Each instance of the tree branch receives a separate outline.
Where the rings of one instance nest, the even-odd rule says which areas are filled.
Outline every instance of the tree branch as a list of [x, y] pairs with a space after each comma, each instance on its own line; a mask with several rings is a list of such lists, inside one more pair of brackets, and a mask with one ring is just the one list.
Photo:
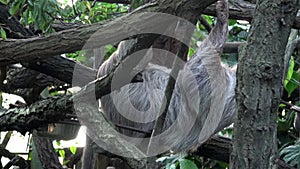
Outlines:
[[[251, 3], [244, 0], [230, 0], [229, 7], [229, 18], [231, 19], [246, 20], [250, 22], [251, 22], [253, 18], [254, 12], [256, 5]], [[216, 16], [216, 11], [215, 4], [210, 6], [203, 11], [203, 14], [214, 16]], [[300, 16], [296, 17], [293, 23], [292, 27], [296, 29], [300, 29]]]
[[[230, 154], [232, 150], [232, 144], [231, 139], [219, 136], [215, 136], [199, 147], [193, 154], [209, 158], [229, 163]], [[278, 168], [281, 169], [297, 169], [284, 162], [284, 160], [280, 159], [279, 159], [277, 163]]]
[[72, 102], [70, 98], [72, 96], [64, 96], [60, 97], [56, 97], [50, 98], [34, 103], [27, 107], [21, 108], [15, 108], [7, 110], [0, 110], [0, 130], [3, 131], [15, 130], [24, 135], [27, 131], [30, 131], [39, 127], [44, 126], [50, 123], [58, 122], [58, 121], [66, 119], [68, 117], [65, 115], [74, 113], [74, 110]]
[[[27, 63], [23, 63], [23, 65], [29, 68], [45, 74], [55, 78], [66, 83], [71, 84], [73, 83], [74, 86], [83, 86], [92, 81], [96, 78], [97, 70], [90, 68], [79, 63], [75, 61], [64, 57], [59, 56], [56, 56], [49, 58], [31, 62]], [[73, 75], [75, 68], [77, 73], [80, 73], [81, 77], [81, 81], [74, 81], [73, 79]]]
[[23, 169], [28, 169], [29, 167], [25, 159], [10, 152], [4, 148], [2, 147], [0, 147], [0, 156], [6, 157], [6, 158], [10, 159], [10, 161], [6, 166], [6, 167], [16, 165], [14, 166], [18, 166]]
[[[124, 16], [108, 23], [96, 24], [85, 26], [79, 26], [79, 27], [55, 33], [48, 36], [32, 38], [24, 40], [19, 40], [15, 39], [4, 41], [0, 41], [0, 60], [1, 64], [15, 63], [15, 62], [35, 60], [36, 59], [45, 58], [56, 55], [81, 50], [84, 45], [91, 35], [98, 31], [94, 38], [97, 45], [92, 45], [89, 47], [98, 47], [115, 41], [113, 40], [119, 40], [126, 37], [123, 35], [128, 35], [128, 32], [124, 31], [123, 27], [120, 27], [120, 22], [126, 20], [126, 23], [134, 25], [138, 23], [134, 21], [146, 16], [139, 12], [148, 11], [162, 11], [169, 6], [165, 4], [158, 8], [158, 4], [151, 4], [135, 12]], [[234, 0], [230, 6], [230, 13], [229, 17], [233, 19], [243, 19], [251, 21], [255, 9], [255, 5], [244, 1], [238, 1]], [[210, 6], [202, 13], [210, 15], [215, 15], [215, 6]], [[300, 28], [300, 18], [296, 18], [294, 24], [294, 28]], [[146, 26], [144, 27], [153, 26], [154, 22], [149, 25], [145, 22], [142, 23]], [[201, 7], [198, 5], [196, 9], [193, 7], [192, 9], [198, 10]], [[211, 3], [216, 1], [205, 2], [207, 3]]]
[[228, 42], [224, 44], [223, 53], [238, 53], [238, 48], [242, 45], [247, 44], [243, 42]]
[[[17, 39], [12, 39], [4, 41], [0, 41], [0, 64], [6, 64], [20, 62], [26, 62], [49, 57], [65, 53], [73, 52], [81, 49], [85, 46], [87, 48], [95, 48], [127, 38], [132, 34], [140, 34], [139, 30], [140, 30], [146, 30], [154, 25], [158, 25], [163, 22], [167, 23], [168, 20], [164, 21], [161, 17], [158, 21], [155, 15], [150, 15], [142, 12], [148, 11], [157, 12], [167, 12], [172, 14], [176, 11], [170, 11], [173, 7], [173, 3], [170, 3], [166, 0], [158, 4], [156, 3], [148, 4], [131, 13], [107, 23], [101, 23], [90, 25], [82, 26], [72, 29], [54, 33], [48, 36], [37, 37], [19, 40]], [[202, 11], [206, 6], [216, 1], [217, 0], [212, 0], [201, 3], [192, 0], [188, 3], [184, 3], [180, 1], [177, 3], [181, 3], [177, 9], [176, 13], [181, 13], [183, 17], [188, 17], [184, 10], [191, 9], [198, 11]], [[133, 25], [140, 25], [138, 30], [132, 29], [128, 30], [119, 24], [124, 22], [124, 26]], [[195, 16], [191, 19], [196, 20]], [[150, 21], [152, 22], [144, 22], [145, 20]], [[85, 43], [89, 40], [88, 44]]]
[[[164, 126], [166, 118], [168, 113], [169, 107], [173, 93], [179, 71], [183, 68], [184, 64], [187, 60], [188, 48], [184, 43], [181, 43], [179, 48], [175, 59], [174, 60], [167, 84], [164, 94], [165, 98], [164, 96], [162, 107], [161, 105], [160, 111], [162, 111], [162, 114], [158, 117], [156, 121], [152, 132], [150, 141], [148, 147], [147, 153], [149, 153], [150, 150], [151, 152], [152, 147], [157, 145], [152, 145], [153, 143], [152, 139], [157, 135], [161, 134], [163, 131]], [[189, 29], [182, 25], [180, 21], [177, 23], [176, 32], [177, 32], [187, 37], [191, 37], [191, 32], [183, 32]]]
[[[31, 62], [27, 63], [21, 63], [25, 66], [33, 70], [26, 69], [22, 69], [21, 71], [10, 71], [13, 75], [8, 73], [7, 82], [5, 86], [9, 86], [9, 90], [15, 90], [21, 88], [31, 88], [36, 86], [46, 86], [50, 84], [54, 84], [56, 80], [51, 77], [54, 77], [60, 80], [65, 83], [72, 84], [72, 76], [74, 71], [75, 65], [78, 72], [84, 77], [74, 85], [83, 86], [96, 78], [96, 71], [79, 63], [67, 58], [59, 56], [55, 56], [53, 57], [37, 61], [35, 60]], [[26, 37], [35, 36], [32, 32], [24, 27], [15, 17], [9, 14], [9, 9], [4, 5], [0, 4], [0, 10], [1, 8], [0, 17], [0, 22], [8, 28], [13, 31], [18, 33], [19, 36], [24, 38]], [[1, 72], [1, 76], [7, 72]], [[50, 77], [43, 74], [45, 74], [52, 76]], [[12, 35], [8, 37], [13, 37]], [[4, 89], [4, 91], [9, 92]], [[33, 71], [35, 70], [39, 72]]]
[[19, 39], [22, 38], [26, 38], [31, 36], [34, 34], [29, 30], [24, 28], [22, 24], [20, 24], [20, 23], [15, 17], [11, 17], [10, 13], [9, 12], [9, 8], [5, 5], [1, 3], [0, 4], [0, 22], [6, 26], [5, 28], [8, 29], [7, 32], [8, 37]]

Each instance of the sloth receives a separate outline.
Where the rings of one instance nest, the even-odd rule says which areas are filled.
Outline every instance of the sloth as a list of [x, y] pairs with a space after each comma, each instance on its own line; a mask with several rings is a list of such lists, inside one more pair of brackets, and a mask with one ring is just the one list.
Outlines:
[[[186, 62], [183, 69], [179, 72], [169, 106], [166, 118], [164, 123], [162, 137], [159, 138], [156, 144], [159, 148], [161, 145], [168, 146], [172, 151], [179, 152], [193, 150], [206, 141], [215, 134], [232, 123], [234, 118], [236, 109], [235, 96], [235, 88], [236, 78], [235, 71], [222, 64], [220, 58], [224, 44], [228, 34], [228, 4], [227, 0], [219, 0], [216, 5], [217, 13], [217, 20], [216, 24], [206, 39], [200, 45], [193, 56]], [[118, 91], [114, 91], [100, 99], [101, 104], [101, 108], [107, 119], [113, 123], [122, 125], [138, 129], [142, 131], [152, 131], [155, 124], [155, 120], [159, 115], [164, 97], [164, 93], [169, 77], [170, 70], [165, 67], [148, 63], [141, 72], [142, 81], [137, 83], [131, 83], [123, 87]], [[107, 60], [101, 65], [98, 71], [98, 77], [105, 75], [112, 69], [112, 66], [121, 61], [116, 52]], [[149, 134], [122, 128], [118, 132], [132, 138], [141, 138], [148, 137]], [[120, 42], [118, 50], [121, 50], [124, 44]]]

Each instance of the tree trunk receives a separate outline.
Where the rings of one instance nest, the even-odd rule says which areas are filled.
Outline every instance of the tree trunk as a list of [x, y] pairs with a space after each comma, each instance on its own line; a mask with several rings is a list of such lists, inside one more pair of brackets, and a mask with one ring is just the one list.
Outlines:
[[235, 169], [273, 169], [277, 168], [276, 164], [277, 160], [276, 127], [277, 108], [279, 104], [282, 86], [284, 70], [284, 53], [291, 27], [297, 10], [298, 4], [298, 0], [289, 0], [285, 1], [279, 0], [258, 0], [255, 12], [255, 16], [250, 31], [247, 44], [243, 49], [240, 56], [238, 71], [237, 90], [237, 98], [238, 114], [235, 120], [234, 129], [233, 150], [230, 161], [230, 168]]

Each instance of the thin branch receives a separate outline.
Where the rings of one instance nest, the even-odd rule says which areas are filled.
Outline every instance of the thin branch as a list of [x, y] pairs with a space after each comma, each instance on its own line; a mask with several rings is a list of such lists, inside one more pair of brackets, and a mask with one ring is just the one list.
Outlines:
[[8, 163], [5, 167], [9, 168], [9, 166], [14, 166], [12, 165], [18, 166], [23, 169], [28, 169], [29, 167], [25, 159], [19, 156], [17, 156], [4, 148], [0, 147], [0, 156], [6, 157], [6, 158], [10, 159], [9, 165]]
[[300, 107], [296, 105], [295, 105], [283, 100], [281, 100], [281, 103], [285, 104], [287, 107], [288, 108], [297, 112], [300, 113]]
[[[182, 61], [187, 61], [187, 58], [188, 48], [185, 44], [181, 43], [178, 51], [177, 56], [174, 61], [169, 77], [167, 85], [165, 91], [165, 96], [162, 103], [163, 103], [160, 110], [162, 113], [158, 118], [155, 123], [152, 133], [147, 152], [151, 151], [152, 142], [152, 138], [157, 135], [161, 133], [162, 133], [169, 108], [169, 107], [175, 86], [177, 77], [179, 72], [183, 67], [184, 66]], [[181, 23], [179, 20], [177, 27], [175, 31], [177, 33], [181, 33], [182, 35], [186, 35], [186, 37], [190, 37], [191, 36], [190, 32], [185, 32], [182, 30], [187, 30], [184, 25], [183, 27]]]
[[201, 15], [199, 19], [200, 23], [204, 26], [207, 31], [210, 32], [212, 29], [211, 25], [207, 22], [205, 18]]
[[228, 42], [224, 44], [223, 53], [238, 53], [238, 50], [240, 46], [246, 44], [245, 42]]
[[10, 131], [6, 133], [4, 138], [0, 146], [0, 147], [5, 148], [7, 145], [12, 135], [12, 131]]

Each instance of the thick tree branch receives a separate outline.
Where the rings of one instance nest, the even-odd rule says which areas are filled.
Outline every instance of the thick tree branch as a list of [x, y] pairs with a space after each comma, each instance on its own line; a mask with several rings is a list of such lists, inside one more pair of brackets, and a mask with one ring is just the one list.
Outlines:
[[33, 88], [40, 87], [44, 87], [53, 84], [62, 84], [62, 82], [61, 82], [56, 79], [46, 75], [30, 69], [22, 68], [13, 68], [15, 69], [10, 69], [7, 74], [6, 82], [3, 86], [4, 89], [1, 89], [1, 86], [0, 89], [3, 91], [10, 93], [10, 92], [18, 89]]
[[[63, 57], [59, 56], [56, 56], [49, 58], [22, 64], [29, 68], [45, 74], [55, 78], [61, 81], [70, 84], [74, 83], [72, 84], [75, 86], [83, 86], [97, 78], [96, 77], [97, 71], [93, 69], [83, 65], [73, 60]], [[73, 80], [73, 75], [75, 68], [77, 73], [80, 73], [81, 77], [81, 81], [77, 81]]]
[[[232, 151], [232, 146], [231, 139], [223, 137], [217, 136], [215, 136], [199, 147], [193, 154], [209, 158], [229, 163], [229, 159], [231, 151]], [[281, 169], [297, 169], [293, 167], [284, 162], [282, 159], [279, 159], [277, 163], [278, 168]]]
[[[83, 78], [74, 85], [83, 86], [96, 78], [96, 70], [91, 69], [72, 60], [64, 57], [58, 56], [53, 57], [37, 61], [35, 60], [31, 62], [21, 64], [31, 69], [25, 69], [9, 71], [7, 78], [7, 83], [3, 87], [2, 91], [9, 92], [9, 94], [12, 90], [37, 87], [43, 87], [47, 86], [51, 84], [55, 84], [59, 81], [55, 80], [58, 79], [65, 83], [72, 84], [72, 79], [75, 66], [77, 71], [81, 74]], [[27, 37], [34, 36], [34, 34], [23, 26], [15, 17], [9, 14], [9, 9], [4, 5], [0, 4], [1, 13], [0, 14], [0, 22], [5, 25], [8, 29], [12, 30], [22, 37]], [[8, 37], [13, 37], [12, 35], [8, 35]], [[50, 75], [50, 76], [43, 75], [45, 74]], [[55, 79], [51, 77], [57, 78]]]
[[[253, 18], [255, 7], [256, 7], [255, 4], [253, 4], [244, 0], [230, 0], [229, 7], [229, 18], [231, 19], [246, 20], [250, 22]], [[212, 5], [210, 6], [204, 10], [203, 14], [214, 16], [216, 16], [216, 10], [215, 5]], [[293, 28], [298, 29], [300, 29], [300, 16], [296, 17], [293, 23]]]
[[[56, 122], [65, 118], [66, 118], [66, 113], [74, 113], [73, 105], [71, 100], [71, 96], [66, 96], [59, 98], [50, 98], [40, 102], [32, 104], [30, 107], [26, 108], [13, 109], [9, 110], [5, 113], [1, 113], [0, 118], [0, 131], [12, 130], [16, 130], [24, 133], [27, 131], [51, 122]], [[222, 161], [227, 162], [229, 161], [229, 157], [230, 149], [231, 145], [230, 140], [222, 138], [213, 138], [207, 143], [202, 145], [195, 153], [197, 155], [203, 156]], [[110, 88], [109, 81], [113, 73], [106, 76], [91, 83], [83, 89], [83, 91], [77, 94], [81, 98], [87, 93], [91, 94], [93, 91], [93, 86], [96, 86], [96, 93], [100, 93], [95, 97], [98, 98], [102, 95], [106, 95]], [[279, 160], [278, 164], [281, 168], [290, 169], [294, 169], [294, 168], [286, 164], [281, 160]], [[18, 112], [23, 112], [21, 116], [18, 116]], [[11, 121], [5, 119], [16, 119]], [[26, 128], [20, 131], [24, 127]], [[27, 112], [27, 114], [23, 113]], [[35, 115], [38, 114], [38, 116]]]
[[[158, 8], [158, 4], [151, 4], [131, 14], [129, 14], [109, 23], [97, 24], [86, 26], [80, 26], [76, 28], [55, 33], [45, 37], [37, 37], [24, 40], [16, 40], [0, 41], [0, 60], [1, 64], [13, 63], [23, 61], [28, 61], [41, 58], [45, 58], [59, 54], [73, 52], [82, 49], [82, 48], [91, 35], [98, 31], [98, 32], [95, 38], [98, 39], [94, 45], [90, 45], [90, 47], [95, 47], [100, 46], [128, 37], [128, 32], [121, 28], [119, 23], [125, 20], [127, 25], [134, 25], [138, 23], [133, 21], [140, 18], [147, 19], [147, 17], [139, 12], [142, 11], [162, 11], [168, 8], [171, 4], [168, 5], [164, 4]], [[242, 1], [232, 1], [232, 5], [230, 5], [230, 18], [239, 19], [252, 20], [255, 5]], [[215, 6], [210, 6], [202, 13], [210, 15], [215, 15]], [[296, 18], [294, 25], [295, 28], [300, 28], [300, 18]], [[204, 5], [191, 8], [195, 10], [200, 10]], [[143, 22], [145, 27], [151, 26], [156, 23], [151, 23], [151, 25], [147, 25], [147, 22]], [[177, 11], [183, 10], [182, 8], [178, 8]], [[207, 3], [211, 3], [216, 1], [205, 2]], [[188, 4], [185, 6], [191, 5], [195, 5], [193, 4]], [[181, 17], [187, 17], [186, 15]]]
[[[169, 11], [174, 8], [173, 6], [174, 2], [168, 2], [168, 0], [164, 0], [159, 5], [155, 3], [146, 5], [138, 10], [107, 23], [100, 23], [76, 28], [54, 33], [48, 36], [37, 37], [19, 40], [17, 39], [12, 39], [4, 41], [0, 41], [0, 63], [5, 64], [30, 61], [37, 59], [47, 58], [48, 57], [80, 50], [85, 46], [87, 48], [93, 48], [98, 47], [121, 40], [128, 37], [133, 34], [137, 34], [141, 33], [140, 30], [146, 30], [154, 25], [159, 25], [163, 22], [168, 24], [168, 20], [164, 21], [161, 17], [158, 21], [155, 15], [151, 15], [141, 12], [149, 11], [156, 12], [181, 13], [183, 18], [188, 17], [193, 18], [191, 19], [196, 21], [197, 17], [186, 16], [188, 13], [184, 11], [188, 9], [199, 11], [201, 11], [206, 7], [217, 0], [212, 0], [201, 3], [195, 1], [191, 1], [183, 4], [180, 0], [181, 5], [177, 5], [177, 9]], [[139, 30], [134, 29], [134, 25], [139, 25]], [[128, 26], [130, 27], [124, 30], [124, 26]], [[125, 23], [121, 27], [120, 23]], [[152, 22], [144, 22], [145, 20], [150, 21]], [[89, 38], [89, 42], [87, 45], [86, 43]]]
[[74, 111], [72, 100], [69, 98], [72, 96], [64, 96], [62, 97], [56, 97], [50, 98], [34, 103], [27, 107], [21, 108], [16, 108], [5, 110], [0, 111], [0, 130], [3, 131], [15, 130], [24, 135], [27, 131], [30, 131], [39, 127], [47, 125], [47, 124], [56, 122], [67, 118], [66, 114], [72, 114]]

